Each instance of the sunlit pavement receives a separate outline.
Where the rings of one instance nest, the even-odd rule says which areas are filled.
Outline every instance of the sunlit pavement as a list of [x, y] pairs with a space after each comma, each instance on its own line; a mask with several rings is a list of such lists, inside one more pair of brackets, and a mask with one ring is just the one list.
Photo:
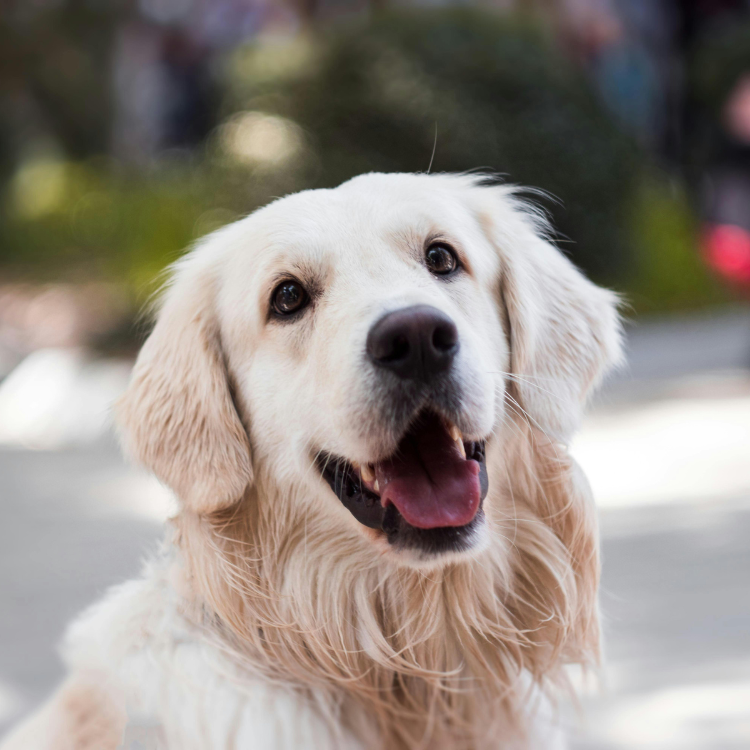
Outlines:
[[593, 415], [573, 449], [589, 475], [600, 507], [604, 563], [602, 607], [605, 618], [607, 656], [601, 689], [586, 700], [587, 718], [578, 747], [582, 749], [657, 748], [680, 750], [750, 749], [750, 377], [739, 375], [680, 383], [672, 397], [622, 406]]
[[[573, 449], [590, 478], [600, 508], [604, 562], [602, 603], [607, 639], [607, 660], [598, 687], [588, 680], [582, 720], [569, 715], [577, 750], [737, 750], [750, 748], [750, 370], [750, 315], [740, 310], [734, 314], [648, 325], [630, 332], [631, 372], [616, 378], [597, 403]], [[53, 647], [68, 619], [112, 584], [137, 572], [142, 558], [159, 543], [160, 521], [169, 513], [171, 498], [152, 478], [123, 465], [113, 439], [103, 436], [105, 407], [125, 381], [123, 363], [93, 362], [80, 352], [48, 350], [0, 383], [0, 562], [0, 732], [17, 715], [41, 700], [63, 673]], [[25, 383], [34, 383], [33, 394], [43, 387], [45, 403], [29, 398]]]

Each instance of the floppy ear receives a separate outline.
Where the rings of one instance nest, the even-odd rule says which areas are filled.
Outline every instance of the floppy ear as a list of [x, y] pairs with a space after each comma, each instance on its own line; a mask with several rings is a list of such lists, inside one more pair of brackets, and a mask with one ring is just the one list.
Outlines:
[[514, 601], [519, 621], [537, 648], [528, 651], [528, 667], [533, 674], [542, 674], [555, 659], [586, 662], [598, 654], [599, 626], [596, 594], [599, 576], [597, 525], [590, 489], [583, 473], [560, 445], [568, 443], [580, 420], [588, 394], [607, 372], [622, 360], [621, 332], [616, 295], [593, 284], [543, 236], [547, 228], [533, 210], [516, 198], [511, 187], [474, 188], [481, 222], [500, 259], [500, 299], [509, 340], [511, 361], [508, 393], [519, 402], [527, 418], [517, 415], [519, 426], [511, 448], [517, 452], [502, 462], [517, 517], [536, 521], [513, 528], [517, 559]]
[[540, 219], [505, 187], [477, 188], [494, 195], [494, 209], [484, 202], [483, 222], [501, 258], [501, 302], [506, 312], [515, 393], [529, 416], [551, 439], [567, 443], [578, 425], [587, 396], [607, 372], [622, 361], [621, 331], [617, 295], [593, 284], [558, 250], [540, 235], [545, 229]]
[[167, 291], [154, 329], [139, 354], [128, 389], [117, 405], [117, 416], [126, 449], [172, 489], [187, 507], [198, 512], [210, 512], [230, 505], [240, 499], [252, 478], [249, 440], [233, 402], [215, 314], [215, 279], [192, 256], [177, 265], [173, 282]]

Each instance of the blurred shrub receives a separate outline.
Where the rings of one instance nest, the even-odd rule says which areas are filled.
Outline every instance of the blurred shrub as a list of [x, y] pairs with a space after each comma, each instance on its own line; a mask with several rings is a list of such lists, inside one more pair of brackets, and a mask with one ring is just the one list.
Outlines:
[[296, 169], [289, 167], [270, 172], [248, 164], [229, 163], [219, 144], [211, 141], [201, 153], [191, 157], [184, 153], [169, 155], [149, 168], [128, 167], [104, 156], [76, 162], [43, 157], [24, 162], [7, 185], [0, 210], [0, 265], [4, 275], [24, 279], [48, 280], [62, 278], [73, 281], [95, 278], [124, 282], [137, 305], [157, 287], [160, 272], [198, 238], [234, 220], [268, 200], [270, 195], [279, 195], [295, 190], [299, 182]]
[[627, 207], [641, 162], [632, 143], [618, 131], [582, 74], [534, 26], [514, 16], [501, 16], [465, 9], [386, 14], [369, 23], [315, 39], [296, 39], [284, 45], [275, 41], [238, 51], [232, 63], [230, 108], [271, 111], [297, 122], [307, 134], [320, 167], [310, 185], [332, 186], [356, 174], [369, 171], [427, 171], [437, 134], [433, 171], [460, 171], [485, 167], [507, 174], [510, 181], [545, 189], [563, 203], [551, 207], [557, 229], [573, 242], [563, 245], [576, 262], [602, 281], [615, 281], [630, 269], [630, 248], [627, 235]]
[[6, 195], [4, 220], [0, 225], [0, 262], [22, 276], [49, 278], [68, 276], [119, 278], [138, 286], [148, 281], [191, 240], [191, 225], [201, 213], [203, 201], [200, 190], [186, 170], [161, 170], [156, 180], [143, 173], [123, 171], [107, 160], [73, 162], [38, 159], [25, 163], [12, 180]]
[[701, 305], [717, 298], [716, 288], [695, 253], [695, 231], [687, 202], [656, 179], [647, 179], [642, 156], [612, 122], [586, 80], [537, 28], [518, 18], [465, 10], [386, 14], [365, 25], [340, 28], [333, 33], [259, 40], [234, 52], [223, 62], [226, 90], [222, 122], [199, 151], [167, 153], [150, 167], [129, 167], [102, 156], [74, 161], [38, 155], [22, 163], [0, 196], [0, 267], [5, 275], [40, 278], [102, 278], [124, 281], [136, 306], [154, 287], [160, 271], [198, 237], [266, 203], [270, 198], [305, 188], [331, 186], [366, 171], [427, 171], [458, 171], [485, 167], [507, 173], [509, 181], [542, 188], [562, 201], [548, 206], [562, 235], [561, 247], [597, 280], [623, 290], [639, 310]]
[[617, 285], [625, 291], [626, 299], [638, 313], [647, 313], [696, 308], [728, 301], [729, 293], [710, 272], [700, 256], [698, 247], [700, 227], [686, 192], [675, 185], [670, 185], [665, 179], [650, 175], [643, 178], [634, 197], [632, 219], [632, 234], [633, 246], [636, 254], [634, 272]]
[[0, 160], [0, 175], [9, 169], [27, 137], [47, 134], [27, 131], [45, 130], [62, 145], [66, 153], [78, 158], [107, 147], [112, 111], [111, 93], [112, 81], [110, 61], [117, 25], [123, 21], [125, 3], [120, 0], [93, 3], [89, 0], [66, 0], [54, 2], [30, 2], [26, 0], [4, 0], [0, 14]]

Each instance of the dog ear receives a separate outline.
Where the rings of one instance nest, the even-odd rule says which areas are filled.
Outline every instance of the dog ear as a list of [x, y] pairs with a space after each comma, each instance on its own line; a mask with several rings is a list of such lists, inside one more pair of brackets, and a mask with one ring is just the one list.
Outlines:
[[[497, 477], [506, 484], [506, 495], [513, 498], [512, 514], [503, 513], [497, 522], [513, 540], [512, 561], [515, 573], [507, 604], [527, 642], [524, 654], [525, 667], [536, 676], [541, 676], [559, 661], [586, 664], [595, 663], [598, 659], [600, 634], [597, 596], [600, 568], [596, 512], [590, 487], [583, 472], [562, 446], [545, 440], [541, 432], [517, 416], [514, 438], [505, 448], [504, 460], [495, 467]], [[489, 513], [496, 512], [490, 504]]]
[[482, 221], [501, 259], [501, 304], [504, 308], [511, 352], [512, 393], [518, 394], [520, 405], [541, 430], [551, 439], [566, 443], [578, 426], [587, 396], [607, 372], [622, 361], [622, 340], [617, 295], [589, 281], [564, 255], [542, 236], [546, 228], [537, 214], [514, 196], [511, 187], [476, 188], [486, 194], [493, 194], [494, 209], [485, 200]]
[[174, 490], [187, 508], [203, 513], [227, 507], [241, 498], [252, 479], [252, 470], [249, 440], [233, 401], [215, 313], [215, 281], [212, 274], [200, 265], [200, 253], [195, 253], [177, 265], [172, 283], [165, 294], [155, 327], [139, 354], [128, 389], [116, 406], [117, 416], [126, 450]]

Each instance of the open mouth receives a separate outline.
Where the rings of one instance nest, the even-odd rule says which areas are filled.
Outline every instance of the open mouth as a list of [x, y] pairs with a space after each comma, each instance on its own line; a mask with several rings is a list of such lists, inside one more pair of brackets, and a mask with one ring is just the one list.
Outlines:
[[342, 458], [323, 454], [317, 460], [322, 475], [342, 503], [361, 524], [383, 531], [392, 545], [399, 547], [416, 547], [428, 552], [459, 551], [470, 547], [472, 538], [483, 517], [482, 504], [488, 489], [484, 441], [465, 441], [457, 428], [431, 411], [421, 413], [401, 439], [395, 453], [378, 463], [359, 465]]

